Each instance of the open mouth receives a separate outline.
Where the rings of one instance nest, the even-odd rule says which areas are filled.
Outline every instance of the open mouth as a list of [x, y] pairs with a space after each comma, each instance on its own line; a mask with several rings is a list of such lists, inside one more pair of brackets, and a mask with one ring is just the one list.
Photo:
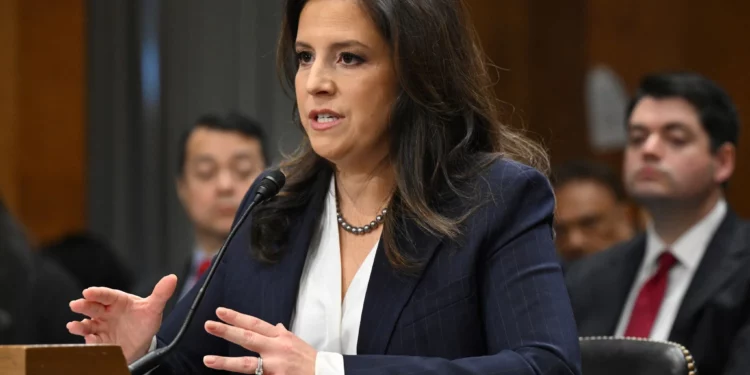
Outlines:
[[330, 110], [320, 110], [318, 111], [311, 111], [309, 115], [311, 122], [311, 128], [318, 131], [326, 130], [334, 127], [340, 123], [344, 116]]

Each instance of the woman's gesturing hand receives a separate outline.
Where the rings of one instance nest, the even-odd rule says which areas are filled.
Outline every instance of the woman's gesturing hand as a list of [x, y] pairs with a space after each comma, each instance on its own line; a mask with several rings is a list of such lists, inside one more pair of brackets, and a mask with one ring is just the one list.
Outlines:
[[84, 337], [87, 344], [111, 344], [120, 345], [129, 364], [147, 353], [152, 338], [159, 330], [165, 305], [176, 289], [177, 278], [173, 274], [160, 279], [150, 296], [143, 298], [117, 290], [101, 287], [93, 287], [83, 290], [83, 299], [78, 299], [70, 302], [70, 310], [90, 317], [81, 321], [68, 322], [67, 327], [70, 333]]
[[[289, 331], [281, 323], [275, 326], [260, 319], [225, 308], [219, 308], [216, 315], [224, 322], [206, 321], [205, 326], [206, 332], [260, 354], [262, 361], [263, 373], [267, 375], [314, 375], [317, 351], [312, 347]], [[204, 364], [208, 367], [215, 369], [248, 374], [255, 374], [258, 367], [258, 357], [224, 357], [209, 355], [204, 358]]]

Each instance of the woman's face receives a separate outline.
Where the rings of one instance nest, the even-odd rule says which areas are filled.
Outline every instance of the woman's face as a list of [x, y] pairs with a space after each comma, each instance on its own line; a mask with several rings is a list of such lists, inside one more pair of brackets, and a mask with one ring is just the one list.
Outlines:
[[315, 152], [322, 157], [336, 164], [360, 164], [365, 160], [381, 161], [387, 154], [389, 141], [387, 131], [390, 113], [397, 95], [398, 85], [389, 45], [379, 33], [375, 24], [354, 0], [311, 0], [306, 3], [300, 16], [295, 47], [299, 65], [295, 80], [296, 97], [300, 112], [301, 122]]

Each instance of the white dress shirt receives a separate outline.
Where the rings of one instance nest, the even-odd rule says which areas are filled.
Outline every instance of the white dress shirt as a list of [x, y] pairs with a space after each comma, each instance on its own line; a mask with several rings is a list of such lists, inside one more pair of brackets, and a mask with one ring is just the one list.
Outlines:
[[295, 311], [291, 321], [290, 331], [319, 351], [316, 360], [316, 374], [344, 374], [343, 354], [356, 355], [360, 322], [366, 293], [378, 243], [372, 248], [352, 280], [342, 302], [341, 295], [341, 265], [339, 233], [336, 210], [335, 182], [332, 178], [321, 219], [320, 230], [312, 241], [302, 273]]
[[[341, 297], [341, 265], [339, 233], [336, 211], [335, 180], [332, 178], [320, 222], [320, 227], [311, 242], [301, 277], [297, 300], [290, 326], [290, 331], [317, 350], [315, 375], [345, 375], [343, 354], [356, 355], [359, 329], [365, 297], [379, 240], [372, 248], [353, 278], [342, 302]], [[156, 349], [156, 337], [153, 337], [149, 352]]]
[[677, 260], [669, 272], [665, 295], [650, 334], [650, 339], [661, 340], [667, 340], [684, 297], [711, 239], [726, 215], [727, 207], [726, 201], [721, 199], [707, 215], [676, 240], [673, 245], [667, 246], [654, 230], [653, 223], [649, 223], [647, 227], [647, 239], [645, 255], [622, 312], [615, 335], [623, 336], [627, 328], [635, 302], [642, 287], [658, 271], [658, 257], [668, 248]]

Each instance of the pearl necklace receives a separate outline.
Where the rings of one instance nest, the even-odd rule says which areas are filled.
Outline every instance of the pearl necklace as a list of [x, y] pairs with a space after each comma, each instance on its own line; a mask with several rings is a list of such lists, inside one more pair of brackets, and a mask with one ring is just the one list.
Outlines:
[[380, 214], [376, 216], [375, 220], [372, 221], [367, 225], [360, 227], [350, 225], [343, 217], [340, 212], [338, 205], [338, 199], [337, 202], [336, 212], [338, 224], [345, 230], [356, 235], [361, 235], [369, 233], [380, 225], [381, 225], [387, 212], [387, 209], [382, 209]]

